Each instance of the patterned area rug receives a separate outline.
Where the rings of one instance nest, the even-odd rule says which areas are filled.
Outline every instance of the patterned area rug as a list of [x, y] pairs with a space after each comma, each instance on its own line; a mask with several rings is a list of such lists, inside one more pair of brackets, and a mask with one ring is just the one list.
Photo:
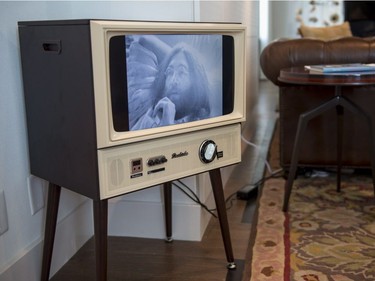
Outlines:
[[291, 196], [288, 215], [281, 212], [284, 189], [284, 179], [272, 179], [266, 182], [258, 202], [258, 211], [253, 233], [254, 242], [253, 246], [251, 272], [251, 280], [256, 281], [266, 280], [271, 281], [360, 281], [375, 280], [375, 207], [374, 192], [371, 178], [363, 176], [351, 176], [342, 179], [342, 189], [341, 193], [336, 193], [336, 181], [334, 177], [320, 178], [300, 178], [295, 181]]

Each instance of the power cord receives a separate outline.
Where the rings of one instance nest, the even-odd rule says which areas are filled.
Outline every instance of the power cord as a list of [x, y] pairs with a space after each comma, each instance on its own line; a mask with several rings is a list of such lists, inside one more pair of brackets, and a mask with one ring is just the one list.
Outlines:
[[[191, 189], [191, 188], [184, 183], [180, 180], [176, 180], [178, 181], [173, 181], [172, 184], [173, 185], [175, 186], [193, 201], [198, 204], [205, 210], [209, 213], [214, 217], [217, 218], [217, 216], [214, 212], [214, 209], [209, 209], [199, 198]], [[185, 190], [186, 188], [190, 193], [190, 194]], [[178, 185], [181, 184], [182, 186]]]
[[[217, 215], [215, 214], [216, 208], [211, 209], [201, 201], [197, 195], [196, 195], [192, 189], [180, 180], [176, 180], [178, 181], [174, 181], [171, 183], [187, 196], [194, 202], [198, 204], [206, 211], [214, 217], [217, 218]], [[280, 177], [284, 174], [282, 169], [279, 169], [275, 171], [270, 175], [259, 180], [255, 183], [254, 182], [254, 187], [258, 187], [269, 179], [274, 178]], [[231, 209], [233, 206], [233, 202], [237, 200], [237, 191], [229, 195], [225, 201], [226, 209], [227, 210]]]
[[[245, 138], [242, 134], [241, 137], [242, 141], [249, 145], [250, 146], [254, 147], [255, 149], [259, 151], [260, 150], [259, 146], [258, 146], [251, 142], [246, 139]], [[266, 166], [269, 173], [271, 174], [275, 173], [272, 170], [271, 166], [267, 160], [268, 159], [264, 159], [265, 165]]]
[[[194, 202], [200, 205], [200, 206], [214, 217], [217, 218], [217, 215], [215, 214], [216, 208], [212, 209], [208, 208], [208, 206], [203, 203], [191, 188], [180, 180], [178, 180], [171, 183], [187, 196]], [[263, 177], [256, 182], [250, 185], [257, 188], [266, 182], [268, 179], [280, 177], [283, 175], [283, 169], [281, 168], [274, 171], [272, 170], [271, 166], [268, 161], [264, 158], [265, 165], [270, 175], [265, 177]], [[226, 207], [226, 211], [233, 207], [233, 202], [237, 200], [236, 193], [237, 195], [237, 191], [231, 194], [225, 201]], [[259, 146], [258, 146], [244, 138], [242, 134], [241, 136], [242, 141], [258, 150], [260, 150]]]

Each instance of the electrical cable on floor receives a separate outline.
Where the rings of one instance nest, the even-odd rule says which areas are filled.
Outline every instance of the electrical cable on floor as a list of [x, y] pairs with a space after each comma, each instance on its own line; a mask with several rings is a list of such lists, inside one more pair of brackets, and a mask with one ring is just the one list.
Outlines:
[[[217, 209], [211, 209], [206, 206], [203, 202], [201, 202], [199, 198], [192, 189], [180, 180], [171, 182], [176, 187], [193, 201], [201, 206], [205, 210], [209, 213], [214, 217], [217, 218], [217, 215], [214, 213]], [[258, 187], [271, 178], [275, 178], [283, 175], [283, 169], [281, 168], [273, 171], [269, 163], [266, 158], [264, 161], [268, 171], [270, 175], [266, 177], [263, 177], [255, 183], [250, 185]], [[228, 210], [233, 206], [233, 202], [237, 200], [236, 195], [237, 191], [228, 196], [228, 197], [225, 201], [226, 206], [226, 210]], [[251, 142], [247, 140], [241, 135], [242, 141], [260, 151], [260, 147]], [[182, 186], [178, 185], [181, 184]]]
[[262, 178], [252, 185], [256, 186], [259, 186], [263, 184], [269, 179], [273, 178], [277, 178], [283, 176], [284, 172], [285, 171], [281, 168], [275, 171], [273, 171], [273, 173], [268, 176]]
[[[193, 201], [198, 204], [205, 210], [209, 213], [214, 217], [217, 218], [217, 216], [214, 212], [216, 211], [216, 208], [212, 209], [208, 208], [204, 203], [200, 201], [199, 197], [191, 190], [192, 189], [180, 180], [178, 180], [171, 183], [187, 196]], [[228, 210], [233, 206], [233, 202], [238, 199], [234, 196], [237, 193], [233, 193], [225, 200], [226, 210]], [[176, 183], [177, 182], [183, 186], [184, 187], [182, 187]], [[186, 189], [192, 194], [190, 194], [184, 189]], [[229, 207], [228, 205], [229, 202]]]
[[[214, 217], [217, 218], [217, 216], [214, 212], [216, 211], [216, 208], [212, 209], [208, 208], [209, 207], [202, 202], [201, 202], [198, 196], [191, 190], [192, 189], [180, 180], [177, 180], [178, 183], [183, 185], [183, 187], [180, 186], [174, 181], [171, 183], [187, 196], [194, 202], [200, 205], [203, 209], [209, 213]], [[270, 175], [262, 178], [252, 185], [255, 187], [258, 187], [266, 181], [271, 178], [275, 178], [279, 177], [283, 175], [283, 169], [279, 169], [275, 171]], [[234, 192], [225, 200], [226, 210], [228, 210], [233, 207], [233, 202], [237, 200], [236, 194], [237, 192], [238, 191]], [[183, 188], [185, 188], [192, 194], [190, 194]]]

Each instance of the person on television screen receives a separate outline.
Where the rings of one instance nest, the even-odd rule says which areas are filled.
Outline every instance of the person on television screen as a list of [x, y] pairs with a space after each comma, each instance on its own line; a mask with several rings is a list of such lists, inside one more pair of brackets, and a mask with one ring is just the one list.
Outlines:
[[[143, 98], [139, 97], [129, 104], [138, 110], [138, 117], [134, 116], [130, 116], [131, 130], [137, 130], [193, 121], [208, 118], [210, 114], [210, 108], [208, 96], [209, 92], [208, 80], [205, 71], [203, 67], [194, 56], [194, 51], [186, 44], [178, 44], [172, 48], [154, 36], [146, 36], [138, 40], [138, 49], [145, 48], [152, 51], [154, 55], [153, 61], [156, 69], [155, 78], [148, 88], [137, 94], [142, 94]], [[143, 100], [147, 96], [147, 101]]]

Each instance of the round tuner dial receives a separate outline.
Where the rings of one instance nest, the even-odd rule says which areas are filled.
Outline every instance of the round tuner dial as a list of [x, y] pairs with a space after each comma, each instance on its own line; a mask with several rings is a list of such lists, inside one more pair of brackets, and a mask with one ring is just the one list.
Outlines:
[[210, 140], [205, 140], [201, 145], [199, 150], [199, 154], [200, 160], [204, 163], [208, 163], [212, 162], [215, 158], [217, 153], [217, 146], [214, 141]]

